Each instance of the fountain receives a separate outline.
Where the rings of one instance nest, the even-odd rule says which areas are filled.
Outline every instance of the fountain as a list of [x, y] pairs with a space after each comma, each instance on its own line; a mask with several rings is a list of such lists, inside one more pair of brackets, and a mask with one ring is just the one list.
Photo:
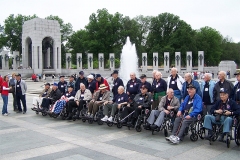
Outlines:
[[132, 44], [129, 37], [127, 37], [126, 43], [123, 47], [121, 55], [120, 64], [119, 76], [123, 81], [123, 82], [125, 86], [130, 78], [130, 73], [133, 72], [135, 73], [137, 78], [139, 77], [138, 68], [138, 58], [137, 56], [135, 44]]

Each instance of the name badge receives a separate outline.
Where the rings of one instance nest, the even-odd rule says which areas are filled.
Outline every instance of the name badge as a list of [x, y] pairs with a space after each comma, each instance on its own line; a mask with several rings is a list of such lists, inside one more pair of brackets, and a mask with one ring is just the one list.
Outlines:
[[139, 100], [143, 100], [142, 96], [140, 99], [139, 97]]
[[84, 94], [81, 94], [81, 97], [84, 97]]
[[47, 92], [44, 92], [44, 94], [47, 94]]
[[205, 91], [208, 91], [208, 88], [205, 88]]
[[61, 89], [62, 88], [65, 86], [61, 85]]
[[19, 87], [19, 85], [16, 86]]
[[158, 88], [158, 85], [156, 85], [156, 88]]
[[66, 96], [70, 95], [68, 94], [67, 92]]
[[131, 89], [133, 86], [134, 85], [130, 85]]
[[120, 98], [117, 100], [120, 101]]
[[171, 84], [175, 84], [175, 81], [172, 81]]
[[239, 93], [240, 89], [237, 89], [237, 93], [238, 91]]
[[102, 97], [98, 98], [101, 100], [102, 100]]

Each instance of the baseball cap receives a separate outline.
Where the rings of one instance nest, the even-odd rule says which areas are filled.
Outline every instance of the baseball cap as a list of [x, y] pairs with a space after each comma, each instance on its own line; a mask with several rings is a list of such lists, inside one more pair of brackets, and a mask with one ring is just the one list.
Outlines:
[[227, 93], [228, 95], [228, 89], [222, 88], [221, 87], [219, 92], [222, 93]]
[[45, 83], [45, 86], [48, 85], [50, 86], [50, 83]]
[[141, 79], [148, 77], [144, 74], [143, 73], [140, 77], [140, 79]]
[[94, 76], [91, 74], [87, 76], [87, 78], [94, 79]]
[[79, 72], [80, 75], [84, 75], [84, 72], [82, 71]]
[[196, 89], [196, 87], [192, 84], [191, 84], [186, 87], [188, 88], [192, 88]]
[[101, 75], [100, 74], [96, 74], [96, 78], [101, 77]]

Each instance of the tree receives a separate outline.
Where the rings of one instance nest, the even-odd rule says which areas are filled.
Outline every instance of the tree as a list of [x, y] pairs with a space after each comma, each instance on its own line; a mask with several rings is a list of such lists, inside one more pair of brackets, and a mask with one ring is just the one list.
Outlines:
[[13, 15], [15, 14], [11, 14], [6, 20], [5, 18], [4, 25], [4, 38], [5, 38], [4, 42], [5, 42], [4, 46], [8, 48], [12, 51], [16, 51], [15, 50], [20, 52], [21, 55], [22, 51], [22, 26], [24, 22], [37, 17], [35, 14], [32, 16], [24, 16], [20, 14], [19, 14], [16, 16]]
[[210, 27], [206, 27], [208, 26], [201, 28], [198, 31], [197, 29], [196, 40], [197, 50], [200, 51], [204, 51], [204, 62], [208, 65], [212, 66], [216, 66], [219, 64], [222, 53], [222, 46], [221, 48], [222, 42], [222, 35], [216, 30]]
[[46, 19], [52, 20], [56, 20], [58, 21], [60, 25], [61, 39], [61, 56], [62, 66], [64, 66], [66, 61], [66, 52], [68, 52], [69, 48], [65, 48], [67, 47], [65, 45], [68, 39], [71, 35], [73, 31], [72, 26], [70, 23], [64, 23], [64, 22], [60, 17], [51, 15], [45, 18]]
[[1, 51], [4, 46], [5, 46], [6, 42], [6, 40], [4, 34], [4, 25], [3, 27], [0, 23], [0, 53]]

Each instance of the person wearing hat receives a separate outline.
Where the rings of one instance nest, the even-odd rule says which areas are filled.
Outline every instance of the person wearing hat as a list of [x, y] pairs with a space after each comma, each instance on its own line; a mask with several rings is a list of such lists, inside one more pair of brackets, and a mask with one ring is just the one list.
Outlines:
[[147, 120], [148, 124], [146, 126], [146, 128], [152, 127], [150, 128], [154, 130], [157, 128], [161, 126], [164, 121], [165, 114], [166, 115], [171, 115], [169, 114], [173, 111], [175, 113], [177, 112], [180, 105], [180, 103], [177, 97], [174, 96], [174, 90], [171, 88], [170, 87], [167, 91], [167, 95], [161, 98], [161, 100], [158, 107], [158, 110], [152, 110], [150, 115]]
[[[15, 75], [16, 77], [15, 91], [16, 95], [16, 100], [18, 108], [18, 109], [17, 113], [21, 113], [25, 114], [27, 110], [26, 103], [26, 96], [27, 86], [24, 80], [21, 79], [21, 74], [18, 73]], [[22, 101], [23, 109], [22, 111], [21, 103]]]
[[101, 74], [96, 74], [96, 78], [95, 76], [96, 82], [96, 92], [98, 90], [100, 85], [102, 84], [106, 84], [104, 85], [108, 88], [106, 89], [110, 91], [110, 87], [107, 80], [100, 75]]
[[141, 88], [143, 85], [149, 90], [147, 91], [151, 93], [152, 91], [152, 87], [150, 83], [146, 81], [147, 77], [145, 74], [142, 74], [140, 77], [141, 83], [139, 85], [138, 93], [141, 93]]
[[90, 90], [92, 94], [96, 91], [96, 82], [93, 75], [91, 74], [87, 76], [88, 82], [87, 90], [88, 88]]
[[83, 107], [86, 103], [92, 99], [92, 94], [90, 90], [88, 89], [86, 89], [85, 85], [82, 83], [80, 83], [80, 88], [77, 92], [74, 98], [74, 101], [70, 101], [67, 107], [68, 118], [67, 116], [66, 120], [71, 120], [73, 116], [73, 112], [73, 108], [77, 108], [77, 114], [75, 115], [74, 116], [76, 119], [79, 119], [80, 112], [83, 108]]
[[213, 90], [213, 98], [214, 102], [218, 102], [216, 101], [220, 100], [220, 90], [224, 88], [224, 89], [228, 90], [228, 94], [230, 98], [232, 98], [231, 95], [234, 87], [232, 82], [228, 81], [226, 78], [226, 72], [224, 71], [219, 71], [218, 76], [219, 81], [215, 84], [215, 86]]
[[223, 141], [224, 140], [224, 136], [228, 133], [231, 132], [232, 123], [233, 121], [232, 116], [239, 116], [240, 114], [240, 108], [235, 101], [230, 99], [229, 96], [229, 92], [227, 89], [223, 88], [219, 91], [220, 96], [220, 100], [217, 101], [213, 106], [210, 111], [210, 114], [212, 115], [206, 115], [204, 119], [204, 122], [203, 127], [206, 129], [208, 129], [208, 134], [205, 138], [208, 140], [212, 138], [213, 133], [212, 128], [212, 124], [223, 124], [223, 134], [220, 136], [219, 141]]
[[174, 91], [174, 96], [178, 98], [180, 103], [181, 103], [182, 97], [181, 90], [182, 92], [182, 84], [184, 83], [184, 79], [178, 74], [177, 73], [177, 68], [173, 67], [171, 70], [171, 75], [168, 77], [167, 82], [167, 86], [168, 88], [172, 88]]
[[66, 91], [67, 83], [64, 79], [66, 77], [62, 75], [61, 77], [60, 75], [60, 80], [58, 84], [58, 88], [61, 92], [62, 95], [64, 95]]
[[99, 108], [99, 106], [103, 105], [103, 103], [110, 100], [110, 91], [107, 90], [108, 88], [109, 87], [104, 84], [101, 84], [97, 91], [94, 93], [93, 98], [90, 102], [88, 106], [88, 116], [89, 118], [93, 118], [98, 110]]
[[75, 90], [75, 84], [74, 75], [71, 75], [69, 78], [69, 82], [67, 82], [67, 85], [65, 89], [67, 93], [68, 90], [68, 86], [73, 86], [74, 92]]
[[33, 97], [33, 101], [32, 105], [33, 103], [33, 108], [30, 108], [34, 111], [36, 111], [38, 108], [39, 105], [40, 107], [42, 103], [42, 99], [45, 98], [49, 97], [49, 96], [51, 92], [50, 84], [48, 82], [47, 84], [46, 82], [45, 87], [41, 93], [40, 93], [38, 97]]
[[136, 79], [136, 75], [133, 71], [131, 74], [130, 72], [130, 79], [127, 83], [126, 87], [126, 91], [128, 95], [130, 100], [133, 100], [136, 95], [137, 94], [138, 94], [139, 85], [141, 82], [137, 77]]
[[236, 101], [236, 102], [240, 107], [240, 70], [238, 71], [236, 71], [234, 75], [236, 76], [237, 80], [237, 82], [236, 82], [232, 92], [232, 96], [231, 96], [234, 101]]
[[67, 92], [65, 92], [65, 94], [60, 98], [62, 99], [57, 100], [51, 109], [49, 113], [59, 114], [63, 109], [65, 105], [67, 107], [69, 103], [69, 101], [73, 100], [75, 98], [76, 92], [74, 90], [74, 85], [69, 85], [67, 86], [68, 88]]
[[82, 71], [79, 72], [79, 77], [77, 79], [75, 83], [75, 91], [77, 92], [80, 88], [80, 83], [82, 83], [86, 86], [88, 86], [88, 84], [87, 80], [84, 76], [84, 72]]
[[116, 70], [114, 70], [113, 74], [112, 72], [113, 81], [113, 85], [112, 90], [113, 96], [116, 96], [118, 94], [118, 90], [119, 86], [123, 86], [124, 88], [124, 85], [122, 79], [121, 80], [118, 76], [118, 71]]
[[[137, 94], [134, 98], [133, 101], [128, 104], [127, 107], [124, 108], [124, 110], [122, 114], [122, 118], [126, 117], [129, 114], [134, 111], [135, 111], [132, 116], [131, 121], [128, 122], [128, 125], [134, 127], [137, 119], [143, 109], [150, 109], [151, 107], [151, 103], [152, 97], [151, 93], [148, 93], [148, 89], [147, 87], [143, 85], [141, 88], [141, 93]], [[129, 119], [130, 121], [130, 118]]]
[[43, 98], [42, 103], [40, 107], [39, 109], [38, 107], [37, 111], [41, 112], [42, 111], [47, 111], [49, 110], [49, 106], [52, 104], [53, 104], [58, 100], [60, 99], [62, 95], [60, 90], [58, 88], [58, 83], [53, 83], [52, 88], [52, 89], [49, 96], [45, 98]]
[[171, 137], [166, 137], [167, 142], [168, 141], [171, 141], [172, 143], [177, 144], [181, 141], [179, 140], [183, 140], [185, 131], [187, 127], [189, 127], [190, 124], [197, 119], [198, 113], [199, 115], [202, 111], [202, 101], [201, 97], [197, 94], [196, 93], [196, 88], [193, 84], [189, 84], [187, 88], [188, 94], [185, 98], [183, 102], [180, 106], [178, 110], [176, 119], [175, 119]]

